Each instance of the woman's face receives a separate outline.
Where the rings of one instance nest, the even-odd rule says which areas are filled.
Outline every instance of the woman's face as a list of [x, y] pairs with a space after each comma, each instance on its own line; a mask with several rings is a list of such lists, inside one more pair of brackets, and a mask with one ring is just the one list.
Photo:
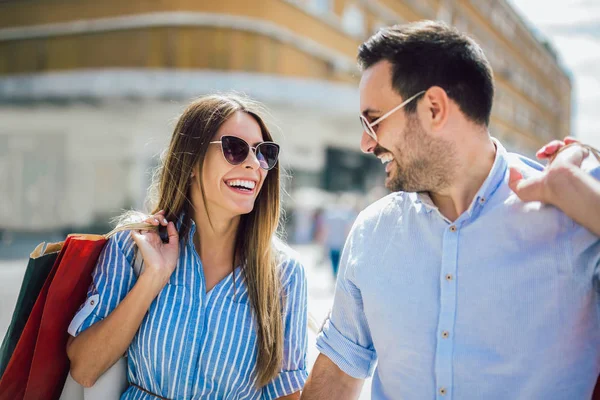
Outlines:
[[[203, 166], [202, 177], [208, 209], [212, 211], [218, 209], [222, 210], [227, 214], [234, 216], [250, 213], [253, 209], [255, 200], [261, 189], [268, 172], [260, 167], [254, 151], [251, 149], [246, 159], [240, 165], [232, 165], [224, 158], [220, 144], [210, 144], [205, 157]], [[242, 139], [253, 147], [264, 141], [260, 127], [252, 116], [239, 110], [229, 118], [219, 129], [211, 141], [220, 141], [223, 136], [234, 136]]]

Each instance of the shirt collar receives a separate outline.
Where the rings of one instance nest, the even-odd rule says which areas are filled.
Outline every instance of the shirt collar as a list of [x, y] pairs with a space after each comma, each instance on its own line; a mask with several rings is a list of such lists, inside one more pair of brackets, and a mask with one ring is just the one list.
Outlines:
[[[496, 148], [495, 160], [487, 177], [475, 196], [466, 213], [471, 216], [476, 205], [484, 206], [502, 183], [505, 179], [507, 164], [507, 152], [500, 142], [495, 137], [490, 137]], [[414, 203], [421, 204], [428, 213], [438, 209], [427, 192], [409, 193], [409, 197]]]
[[[190, 243], [194, 243], [193, 241], [194, 235], [196, 231], [196, 225], [193, 219], [190, 219], [190, 227], [188, 235], [188, 244]], [[183, 224], [183, 223], [186, 213], [182, 211], [179, 216], [175, 222], [175, 226], [177, 231], [179, 232]]]

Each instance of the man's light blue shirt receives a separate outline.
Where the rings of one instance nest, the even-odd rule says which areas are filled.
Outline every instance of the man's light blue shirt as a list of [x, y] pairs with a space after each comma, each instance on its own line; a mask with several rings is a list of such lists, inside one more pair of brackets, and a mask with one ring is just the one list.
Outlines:
[[[541, 173], [542, 166], [521, 156], [509, 153], [496, 141], [497, 151], [493, 167], [469, 208], [454, 223], [445, 219], [426, 195], [400, 192], [385, 197], [362, 212], [351, 231], [343, 253], [332, 313], [318, 338], [317, 348], [351, 376], [363, 379], [373, 374], [372, 399], [441, 399], [589, 399], [600, 371], [600, 343], [599, 294], [600, 240], [556, 208], [535, 202], [522, 203], [508, 187], [509, 165], [519, 168], [526, 177]], [[590, 172], [600, 180], [600, 167]]]

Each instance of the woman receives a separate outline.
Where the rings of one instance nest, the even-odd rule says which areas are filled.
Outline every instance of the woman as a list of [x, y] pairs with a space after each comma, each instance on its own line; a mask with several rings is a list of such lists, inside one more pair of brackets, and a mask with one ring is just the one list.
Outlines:
[[[511, 168], [509, 185], [522, 201], [538, 201], [556, 206], [572, 219], [596, 235], [600, 237], [600, 212], [598, 206], [600, 202], [600, 168], [598, 164], [600, 160], [600, 151], [589, 145], [584, 144], [571, 137], [567, 137], [563, 140], [553, 140], [540, 149], [536, 155], [539, 159], [548, 159], [549, 163], [545, 171], [540, 175], [524, 179], [521, 173], [515, 167]], [[590, 164], [582, 168], [584, 162], [588, 157], [592, 159]]]
[[[69, 329], [71, 336], [67, 348], [73, 379], [88, 388], [127, 351], [128, 357], [128, 378], [130, 386], [121, 399], [167, 399], [209, 398], [222, 399], [297, 398], [307, 376], [305, 365], [307, 316], [305, 275], [303, 268], [274, 238], [279, 221], [279, 147], [271, 141], [271, 135], [252, 102], [238, 97], [216, 95], [201, 98], [189, 105], [177, 123], [162, 166], [155, 178], [158, 195], [149, 221], [166, 226], [169, 243], [163, 243], [155, 231], [120, 233], [109, 241], [99, 259], [86, 302], [75, 317]], [[136, 246], [143, 258], [144, 268], [137, 278], [132, 268]]]

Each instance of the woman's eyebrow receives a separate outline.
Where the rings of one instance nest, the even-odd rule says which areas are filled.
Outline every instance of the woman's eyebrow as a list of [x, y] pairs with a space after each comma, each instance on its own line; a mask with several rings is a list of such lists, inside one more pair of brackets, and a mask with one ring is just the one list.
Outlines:
[[251, 145], [249, 146], [255, 147], [261, 143], [262, 143], [270, 140], [262, 140], [258, 142], [250, 143], [249, 142], [249, 141], [245, 139], [241, 136], [237, 134], [233, 133], [226, 133], [222, 136], [231, 136], [236, 137], [245, 141]]

